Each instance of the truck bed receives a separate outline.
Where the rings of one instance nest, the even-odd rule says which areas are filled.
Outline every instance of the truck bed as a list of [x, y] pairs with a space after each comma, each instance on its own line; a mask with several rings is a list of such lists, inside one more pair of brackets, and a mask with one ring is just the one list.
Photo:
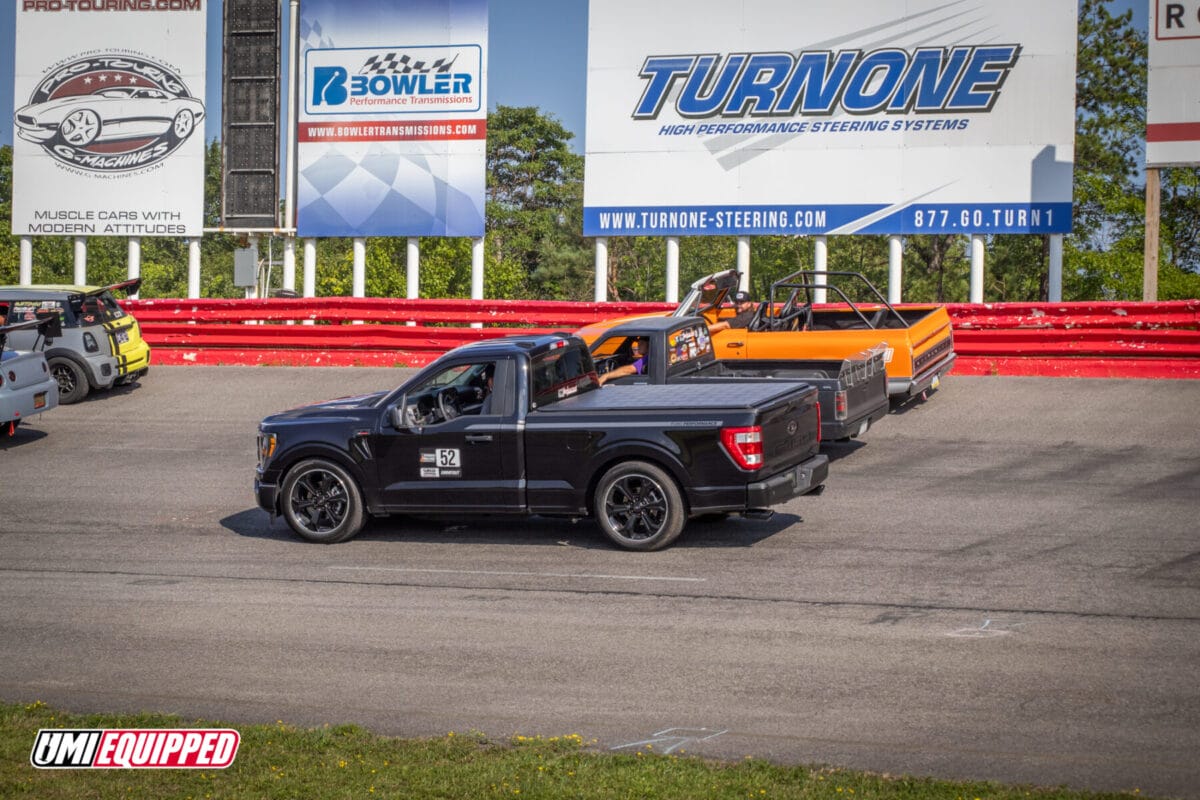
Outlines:
[[609, 385], [600, 390], [565, 399], [544, 408], [538, 409], [538, 413], [550, 413], [618, 410], [622, 411], [657, 410], [752, 409], [768, 405], [800, 388], [808, 388], [815, 394], [816, 388], [800, 382], [779, 380], [768, 382], [760, 380], [722, 384], [718, 383], [706, 384], [705, 392], [697, 392], [694, 385], [680, 384], [650, 385]]

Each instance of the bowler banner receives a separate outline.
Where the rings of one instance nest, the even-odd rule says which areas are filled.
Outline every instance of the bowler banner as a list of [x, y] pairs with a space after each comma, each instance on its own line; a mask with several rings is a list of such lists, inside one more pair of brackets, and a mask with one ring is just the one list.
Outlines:
[[1200, 0], [1150, 0], [1146, 158], [1148, 167], [1200, 165]]
[[686, 0], [595, 0], [590, 4], [584, 235], [679, 235], [977, 233], [1065, 233], [1071, 226], [1077, 8], [1073, 0], [862, 0], [849, 4], [818, 0], [748, 0], [738, 3]]
[[486, 78], [487, 0], [302, 0], [300, 22], [302, 81], [298, 133], [298, 231], [301, 236], [432, 236], [483, 237], [486, 143]]
[[205, 82], [205, 0], [140, 0], [136, 2], [48, 3], [17, 0], [16, 15], [12, 234], [16, 235], [127, 236], [201, 236], [203, 227]]

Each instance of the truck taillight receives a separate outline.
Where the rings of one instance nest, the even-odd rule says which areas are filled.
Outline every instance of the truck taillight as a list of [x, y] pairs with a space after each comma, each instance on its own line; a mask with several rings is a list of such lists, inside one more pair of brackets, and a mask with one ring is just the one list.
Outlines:
[[813, 404], [816, 412], [816, 439], [819, 446], [821, 439], [821, 433], [822, 429], [821, 424], [821, 409], [819, 401], [814, 400]]
[[835, 419], [841, 421], [847, 419], [847, 394], [846, 390], [837, 390], [834, 396], [834, 405]]
[[740, 468], [748, 470], [759, 470], [763, 465], [763, 443], [761, 426], [721, 428], [721, 442], [728, 455]]

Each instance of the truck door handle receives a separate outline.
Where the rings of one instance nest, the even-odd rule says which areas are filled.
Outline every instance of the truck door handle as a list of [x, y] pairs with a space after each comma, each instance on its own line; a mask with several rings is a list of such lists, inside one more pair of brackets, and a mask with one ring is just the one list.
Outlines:
[[466, 434], [466, 440], [468, 444], [488, 443], [493, 441], [493, 434]]
[[743, 347], [745, 343], [742, 341], [731, 341], [726, 344], [726, 348], [734, 348]]

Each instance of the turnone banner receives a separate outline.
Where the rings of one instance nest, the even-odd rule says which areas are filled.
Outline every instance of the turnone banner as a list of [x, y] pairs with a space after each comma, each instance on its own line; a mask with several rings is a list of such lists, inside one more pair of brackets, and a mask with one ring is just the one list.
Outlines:
[[300, 26], [302, 81], [298, 134], [298, 231], [301, 236], [448, 236], [479, 237], [483, 235], [487, 112], [486, 91], [487, 0], [302, 0]]
[[200, 236], [203, 229], [206, 0], [139, 0], [132, 2], [49, 3], [17, 0], [16, 9], [12, 234], [17, 235], [126, 236]]
[[861, 0], [850, 4], [816, 0], [748, 0], [738, 3], [686, 0], [594, 0], [590, 5], [584, 232], [588, 236], [657, 235], [899, 233], [1064, 233], [1071, 227], [1077, 8], [1074, 0]]

